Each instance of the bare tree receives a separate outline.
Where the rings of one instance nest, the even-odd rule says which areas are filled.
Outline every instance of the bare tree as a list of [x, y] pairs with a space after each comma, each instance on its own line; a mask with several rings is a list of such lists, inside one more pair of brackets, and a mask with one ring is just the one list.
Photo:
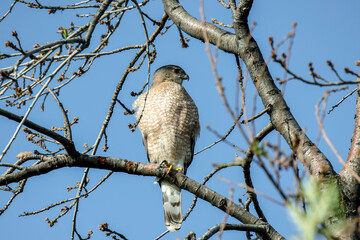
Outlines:
[[[252, 239], [254, 233], [258, 239], [280, 239], [284, 238], [264, 213], [258, 198], [264, 196], [252, 181], [254, 162], [263, 170], [270, 184], [274, 186], [280, 202], [272, 196], [264, 195], [270, 200], [289, 207], [293, 204], [301, 209], [293, 208], [294, 213], [306, 215], [312, 208], [312, 201], [322, 196], [307, 195], [304, 182], [307, 178], [312, 179], [312, 186], [332, 201], [325, 216], [315, 223], [315, 231], [329, 238], [350, 239], [359, 239], [358, 219], [360, 170], [359, 159], [359, 114], [356, 115], [352, 141], [347, 160], [342, 160], [327, 135], [323, 124], [324, 110], [330, 93], [359, 84], [359, 75], [349, 68], [345, 68], [346, 79], [340, 75], [331, 60], [327, 62], [328, 68], [337, 76], [337, 81], [328, 80], [315, 70], [313, 64], [309, 62], [310, 80], [294, 72], [289, 65], [292, 44], [295, 37], [296, 25], [282, 41], [276, 43], [272, 36], [268, 40], [272, 50], [270, 59], [266, 60], [251, 32], [252, 27], [248, 19], [253, 4], [253, 0], [218, 2], [219, 7], [224, 8], [231, 17], [232, 23], [226, 24], [214, 19], [210, 23], [205, 21], [204, 2], [200, 2], [201, 19], [197, 19], [186, 11], [178, 0], [162, 0], [163, 12], [160, 18], [153, 17], [151, 3], [147, 0], [142, 2], [122, 0], [89, 0], [58, 6], [44, 4], [39, 1], [14, 0], [8, 10], [0, 19], [0, 25], [6, 21], [18, 5], [38, 11], [47, 11], [49, 15], [76, 10], [80, 25], [74, 21], [67, 26], [58, 27], [58, 34], [62, 39], [34, 45], [29, 51], [24, 46], [24, 39], [16, 31], [12, 31], [12, 39], [5, 43], [7, 49], [0, 54], [0, 59], [7, 66], [0, 69], [1, 80], [0, 97], [2, 104], [0, 115], [8, 119], [6, 123], [17, 122], [16, 129], [3, 148], [0, 157], [2, 172], [0, 178], [1, 190], [12, 194], [0, 210], [0, 215], [17, 203], [13, 201], [31, 184], [27, 180], [40, 175], [46, 175], [55, 170], [66, 171], [64, 167], [75, 167], [85, 169], [79, 182], [67, 190], [77, 189], [72, 197], [64, 199], [32, 212], [24, 212], [22, 216], [35, 215], [62, 205], [61, 213], [52, 219], [45, 218], [49, 225], [54, 226], [59, 219], [72, 213], [71, 239], [91, 239], [92, 232], [86, 233], [79, 231], [79, 204], [106, 182], [115, 171], [138, 176], [155, 176], [172, 182], [194, 196], [192, 204], [184, 217], [185, 223], [191, 212], [195, 211], [198, 197], [224, 212], [225, 216], [220, 225], [208, 226], [209, 230], [204, 233], [196, 231], [187, 233], [186, 239], [208, 239], [216, 233], [219, 239], [226, 230], [245, 231], [247, 239]], [[121, 156], [109, 157], [97, 152], [100, 146], [105, 153], [113, 144], [108, 134], [120, 107], [126, 116], [133, 114], [130, 104], [134, 98], [145, 91], [149, 85], [151, 65], [158, 60], [156, 42], [167, 36], [169, 29], [176, 29], [182, 48], [188, 47], [189, 41], [204, 42], [216, 84], [216, 88], [233, 123], [227, 130], [227, 134], [220, 134], [212, 128], [207, 129], [220, 139], [195, 154], [207, 151], [222, 142], [229, 145], [236, 153], [236, 159], [225, 164], [218, 164], [201, 183], [174, 170], [168, 173], [168, 169], [136, 159], [127, 159]], [[71, 105], [66, 106], [61, 98], [63, 89], [72, 87], [78, 80], [87, 78], [99, 59], [120, 55], [127, 59], [127, 65], [113, 90], [101, 128], [92, 145], [84, 144], [85, 151], [79, 150], [82, 143], [73, 138], [76, 126], [83, 123], [76, 117], [70, 118]], [[318, 147], [306, 134], [293, 115], [279, 87], [291, 81], [299, 81], [308, 85], [333, 87], [337, 89], [327, 90], [317, 105], [317, 117], [321, 136], [333, 150], [343, 165], [343, 170], [336, 172], [331, 163]], [[227, 198], [204, 184], [218, 172], [237, 166], [241, 167], [245, 185], [222, 178], [223, 182], [246, 189], [246, 201], [237, 201], [231, 192]], [[237, 73], [234, 107], [229, 102], [229, 96], [225, 93], [223, 83], [217, 68], [217, 50], [233, 56], [232, 66], [227, 70]], [[143, 33], [144, 41], [113, 48], [110, 43], [127, 34], [121, 27], [127, 14], [138, 13], [141, 28], [131, 30]], [[63, 126], [57, 127], [39, 123], [31, 118], [37, 105], [46, 113], [49, 99], [53, 99], [62, 115]], [[251, 79], [264, 108], [256, 113], [255, 106], [251, 114], [246, 91], [246, 81]], [[292, 169], [296, 184], [290, 193], [280, 183], [280, 173], [282, 169]], [[30, 153], [25, 148], [15, 156], [11, 150], [23, 133], [27, 141], [38, 146]], [[126, 235], [110, 229], [117, 223], [100, 223], [99, 229], [115, 239], [126, 239]], [[109, 170], [107, 174], [89, 189], [89, 169]], [[283, 79], [274, 79], [267, 66], [270, 60], [281, 67], [287, 75]], [[229, 140], [228, 136], [237, 130], [246, 145], [241, 147]], [[268, 115], [270, 119], [259, 132], [255, 130], [255, 123], [263, 115]], [[124, 85], [134, 80], [132, 74], [146, 80], [132, 85], [132, 91], [124, 93]], [[275, 130], [283, 140], [265, 140]], [[279, 48], [287, 42], [289, 47], [287, 53], [279, 53]], [[237, 220], [236, 224], [227, 223], [228, 215]], [[280, 145], [284, 140], [290, 150], [284, 151]], [[129, 125], [129, 132], [136, 130], [136, 122]], [[356, 114], [359, 110], [359, 94], [357, 94]], [[339, 223], [346, 227], [338, 228]]]

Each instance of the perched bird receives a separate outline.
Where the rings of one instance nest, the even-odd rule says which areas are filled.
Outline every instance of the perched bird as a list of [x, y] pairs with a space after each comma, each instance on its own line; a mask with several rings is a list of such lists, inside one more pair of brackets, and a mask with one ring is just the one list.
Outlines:
[[[193, 100], [182, 85], [184, 79], [190, 79], [183, 69], [175, 65], [166, 65], [158, 69], [154, 72], [152, 85], [148, 92], [141, 94], [133, 105], [133, 109], [137, 108], [136, 113], [139, 128], [142, 134], [144, 144], [147, 156], [149, 162], [160, 164], [164, 162], [172, 168], [185, 173], [193, 158], [195, 142], [200, 130], [198, 110]], [[168, 231], [176, 231], [180, 229], [182, 221], [181, 200], [181, 193], [180, 188], [160, 178], [159, 182], [162, 192], [165, 223]]]

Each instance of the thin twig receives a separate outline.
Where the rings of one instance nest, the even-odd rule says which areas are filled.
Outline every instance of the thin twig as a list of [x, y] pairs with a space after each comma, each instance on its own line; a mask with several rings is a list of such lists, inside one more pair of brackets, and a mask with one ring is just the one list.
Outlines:
[[127, 113], [125, 114], [134, 114], [134, 112], [135, 111], [131, 110], [124, 105], [120, 100], [116, 99], [116, 101], [127, 111], [123, 114]]
[[80, 49], [76, 49], [73, 53], [56, 68], [53, 73], [43, 79], [49, 78], [48, 79], [48, 80], [39, 91], [36, 95], [35, 98], [29, 107], [21, 121], [18, 125], [13, 135], [3, 151], [2, 152], [0, 156], [0, 162], [12, 144], [21, 128], [24, 123], [29, 115], [35, 104], [39, 98], [42, 93], [46, 88], [52, 80], [57, 72], [69, 61], [79, 52], [81, 51]]
[[167, 230], [164, 232], [154, 239], [154, 240], [158, 240], [159, 239], [166, 235], [168, 232], [169, 234], [169, 230]]
[[241, 121], [242, 124], [251, 122], [252, 121], [258, 118], [270, 110], [272, 108], [269, 106], [267, 107], [259, 113], [252, 117], [248, 119]]
[[27, 179], [23, 179], [25, 180], [20, 181], [17, 188], [13, 194], [5, 205], [1, 210], [0, 208], [0, 216], [5, 212], [13, 201], [19, 194], [23, 192], [24, 187], [27, 181]]
[[[236, 116], [232, 110], [224, 92], [224, 88], [221, 83], [222, 79], [218, 74], [216, 64], [217, 64], [217, 60], [218, 50], [216, 46], [214, 53], [214, 54], [211, 53], [210, 44], [205, 28], [202, 29], [204, 29], [203, 34], [203, 36], [205, 44], [205, 50], [208, 56], [211, 66], [212, 71], [215, 79], [216, 85], [216, 87], [220, 95], [224, 105], [226, 109], [234, 121], [236, 120]], [[204, 0], [200, 1], [200, 13], [203, 24], [205, 24], [205, 20], [204, 5], [203, 1]], [[249, 143], [250, 141], [242, 128], [240, 124], [237, 124], [238, 127], [245, 140]]]
[[[52, 96], [58, 105], [61, 111], [64, 118], [65, 130], [66, 128], [64, 136], [65, 135], [70, 141], [72, 138], [71, 125], [68, 117], [67, 112], [64, 108], [63, 105], [58, 98], [54, 92], [48, 87], [46, 89]], [[40, 82], [40, 80], [24, 75], [22, 77], [30, 80], [36, 82]], [[42, 85], [43, 85], [43, 83], [39, 83]]]
[[117, 236], [124, 240], [127, 240], [127, 238], [122, 234], [112, 230], [108, 228], [108, 223], [104, 223], [100, 225], [99, 228], [100, 231], [106, 232], [106, 236], [111, 236], [111, 238], [116, 240], [117, 239], [116, 236]]
[[23, 122], [23, 126], [24, 125], [37, 131], [48, 136], [62, 144], [65, 148], [70, 156], [73, 156], [77, 154], [74, 144], [72, 141], [54, 132], [35, 123], [28, 120], [23, 121], [24, 117], [21, 117], [17, 115], [7, 111], [0, 108], [0, 115], [4, 116], [8, 118], [17, 122]]
[[[247, 186], [251, 187], [249, 188], [254, 188], [250, 172], [250, 169], [254, 154], [252, 144], [250, 144], [250, 145], [243, 160], [244, 164], [243, 163], [243, 168], [244, 180]], [[252, 202], [253, 202], [254, 208], [259, 217], [264, 221], [267, 222], [267, 220], [263, 212], [257, 199], [257, 196], [255, 192], [248, 192], [248, 194]], [[269, 123], [264, 127], [264, 128], [257, 133], [253, 141], [255, 141], [259, 142], [272, 131], [274, 130], [273, 124]]]
[[51, 209], [52, 208], [70, 201], [76, 200], [78, 199], [86, 196], [86, 197], [99, 187], [99, 186], [109, 178], [113, 172], [111, 171], [109, 171], [102, 179], [102, 180], [97, 183], [92, 189], [81, 195], [57, 202], [47, 206], [39, 210], [34, 211], [30, 212], [25, 212], [18, 216], [27, 216], [37, 214]]
[[218, 143], [222, 141], [226, 140], [226, 139], [230, 134], [233, 130], [240, 119], [242, 115], [242, 113], [239, 114], [239, 115], [232, 126], [224, 136], [223, 136], [218, 140], [206, 147], [200, 150], [193, 155], [196, 155], [212, 147]]
[[[236, 162], [228, 163], [226, 164], [216, 165], [216, 169], [215, 169], [205, 177], [202, 183], [202, 185], [205, 185], [207, 181], [208, 181], [219, 171], [226, 168], [234, 166], [241, 166], [242, 164], [242, 162], [238, 161]], [[182, 221], [185, 221], [190, 214], [192, 212], [196, 205], [198, 197], [196, 196], [194, 196], [192, 203], [187, 212], [183, 217]]]
[[359, 184], [360, 182], [360, 177], [343, 159], [337, 150], [332, 143], [327, 134], [324, 128], [323, 123], [323, 118], [320, 117], [320, 107], [319, 107], [322, 102], [324, 102], [324, 105], [326, 105], [326, 100], [327, 96], [323, 96], [315, 106], [315, 113], [317, 121], [319, 125], [319, 127], [324, 139], [339, 161], [350, 173], [358, 182]]
[[53, 12], [54, 14], [56, 10], [63, 10], [72, 9], [91, 8], [99, 8], [100, 5], [87, 5], [81, 6], [81, 5], [89, 2], [89, 0], [80, 2], [78, 3], [62, 6], [48, 6], [37, 4], [31, 3], [33, 2], [29, 2], [22, 0], [17, 0], [17, 2], [23, 3], [27, 5], [28, 7], [38, 9], [49, 9], [55, 11]]
[[355, 92], [356, 92], [357, 88], [355, 88], [355, 89], [350, 92], [350, 93], [345, 96], [337, 103], [327, 112], [329, 114], [337, 107], [345, 100], [349, 97]]
[[[258, 233], [262, 233], [266, 232], [266, 227], [265, 225], [249, 224], [230, 224], [228, 223], [224, 225], [224, 230], [231, 230], [246, 231], [250, 231]], [[221, 224], [220, 224], [211, 228], [202, 236], [197, 239], [198, 240], [205, 240], [209, 239], [220, 230], [221, 226]]]
[[[234, 109], [236, 114], [239, 115], [240, 111], [239, 109], [240, 95], [240, 88], [243, 85], [243, 80], [244, 80], [242, 68], [240, 62], [239, 56], [235, 54], [234, 53], [236, 64], [237, 64], [238, 76], [235, 82], [236, 86], [235, 97], [235, 105]], [[238, 86], [240, 85], [240, 87]]]
[[20, 169], [24, 169], [24, 167], [16, 164], [4, 163], [0, 163], [0, 167], [8, 167], [18, 169], [22, 170]]
[[[89, 46], [91, 37], [94, 30], [97, 25], [97, 24], [112, 1], [113, 0], [106, 0], [101, 3], [101, 4], [98, 10], [95, 15], [91, 20], [89, 23], [89, 27], [86, 34], [84, 38], [85, 42], [85, 43], [82, 47], [83, 49]], [[74, 233], [76, 233], [79, 237], [79, 235], [76, 230], [76, 222], [79, 204], [79, 199], [78, 199], [74, 201], [75, 205], [74, 213], [73, 215], [72, 224], [71, 239], [73, 240], [74, 238]], [[77, 196], [80, 196], [83, 188], [86, 181], [89, 170], [87, 167], [84, 171], [83, 176], [81, 181], [77, 192]], [[93, 154], [94, 154], [97, 148], [93, 148]]]
[[0, 22], [4, 20], [2, 19], [5, 19], [7, 15], [11, 12], [17, 1], [18, 0], [15, 0], [11, 5], [8, 11], [0, 18]]
[[224, 178], [220, 176], [219, 175], [219, 179], [224, 182], [233, 185], [238, 186], [238, 187], [246, 189], [247, 191], [255, 193], [262, 196], [263, 197], [281, 206], [285, 206], [285, 203], [279, 201], [273, 198], [266, 194], [256, 190], [253, 188], [251, 188], [245, 184], [235, 182]]
[[[241, 82], [240, 87], [241, 85], [240, 91], [241, 89], [241, 96], [240, 101], [241, 99], [242, 110], [244, 113], [244, 119], [248, 119], [246, 103], [246, 93], [245, 89], [248, 79], [247, 74], [246, 74], [243, 82]], [[248, 134], [250, 137], [250, 139], [253, 139], [254, 137], [254, 131], [251, 130], [249, 125], [248, 122], [245, 122], [245, 126], [248, 132]], [[247, 143], [251, 143], [248, 141], [250, 141], [244, 131], [243, 135], [247, 137], [244, 137], [247, 142]], [[257, 94], [257, 92], [254, 93]], [[255, 108], [255, 105], [254, 106]]]
[[[212, 129], [209, 125], [205, 125], [205, 128], [215, 135], [217, 138], [221, 139], [223, 136], [223, 134], [218, 133], [216, 130]], [[232, 147], [233, 147], [237, 144], [235, 144], [226, 139], [222, 141], [224, 142], [222, 143], [224, 143]]]
[[274, 186], [277, 190], [284, 201], [287, 201], [288, 199], [287, 195], [284, 192], [281, 188], [280, 183], [281, 182], [276, 181], [273, 176], [270, 172], [266, 167], [263, 161], [262, 161], [260, 156], [257, 157], [257, 162], [261, 168], [262, 168], [269, 179]]

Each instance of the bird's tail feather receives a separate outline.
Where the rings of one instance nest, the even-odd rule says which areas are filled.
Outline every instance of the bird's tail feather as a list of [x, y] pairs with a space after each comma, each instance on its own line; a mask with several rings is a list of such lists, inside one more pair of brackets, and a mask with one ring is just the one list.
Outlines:
[[164, 215], [166, 227], [167, 227], [169, 231], [176, 231], [180, 229], [181, 227], [182, 220], [181, 199], [181, 189], [174, 185], [166, 181], [160, 181], [161, 191], [162, 189], [163, 203]]

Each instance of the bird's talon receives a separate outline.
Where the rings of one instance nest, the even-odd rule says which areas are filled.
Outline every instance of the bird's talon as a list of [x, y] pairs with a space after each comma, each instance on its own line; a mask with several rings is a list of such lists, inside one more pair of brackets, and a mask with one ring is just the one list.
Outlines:
[[163, 165], [167, 166], [165, 167], [169, 167], [172, 165], [168, 163], [167, 160], [163, 160], [160, 164], [160, 166]]
[[183, 170], [183, 168], [181, 167], [177, 168], [173, 168], [175, 167], [166, 160], [164, 160], [159, 164], [160, 168], [162, 165], [165, 165], [165, 167], [168, 167], [167, 173], [170, 173], [173, 169], [178, 172], [182, 172]]
[[168, 169], [167, 173], [170, 173], [173, 169], [178, 172], [182, 172], [183, 170], [183, 168], [179, 167], [181, 168], [173, 168], [175, 167], [166, 160], [163, 160], [160, 164], [160, 166], [164, 165], [169, 168]]
[[162, 165], [166, 165], [164, 166], [169, 168], [168, 169], [167, 173], [171, 173], [169, 172], [173, 169], [173, 165], [169, 164], [167, 160], [163, 160], [159, 165], [161, 168]]

